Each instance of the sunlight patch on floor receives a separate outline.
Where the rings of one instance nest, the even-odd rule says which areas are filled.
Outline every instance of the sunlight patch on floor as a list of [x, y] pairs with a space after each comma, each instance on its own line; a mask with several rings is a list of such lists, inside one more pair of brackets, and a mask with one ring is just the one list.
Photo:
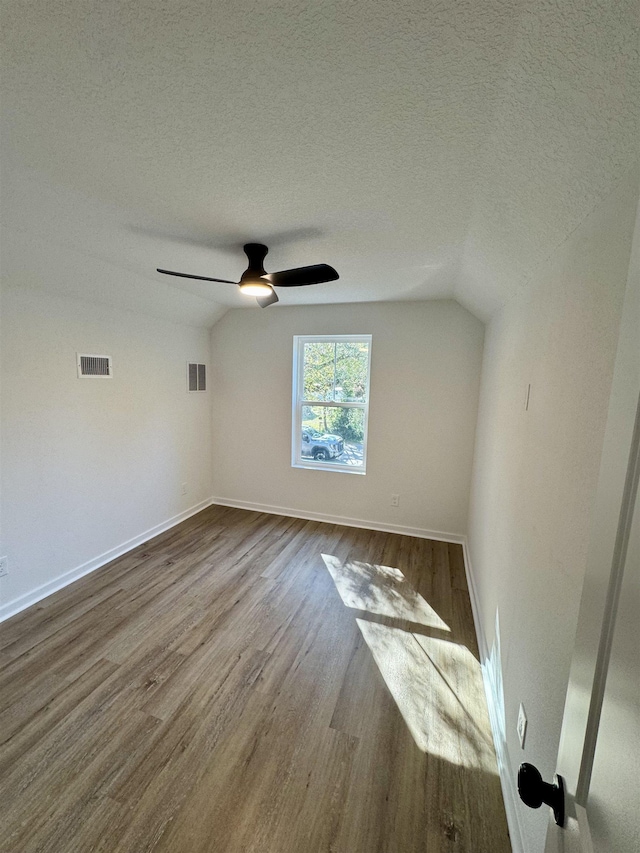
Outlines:
[[444, 631], [450, 631], [448, 626], [422, 596], [416, 592], [400, 570], [396, 568], [356, 561], [343, 562], [331, 555], [322, 554], [323, 560], [332, 578], [345, 606], [377, 615], [408, 620], [415, 623]]
[[466, 647], [448, 641], [411, 633], [397, 628], [363, 619], [356, 619], [359, 628], [410, 732], [419, 749], [459, 765], [479, 769], [492, 774], [497, 774], [496, 762], [487, 722], [478, 663]]
[[495, 774], [497, 769], [486, 709], [479, 663], [467, 647], [441, 635], [446, 632], [451, 636], [451, 629], [397, 568], [350, 560], [344, 562], [331, 555], [321, 555], [345, 606], [365, 613], [367, 618], [356, 618], [357, 624], [379, 670], [415, 742], [420, 749], [455, 764]]

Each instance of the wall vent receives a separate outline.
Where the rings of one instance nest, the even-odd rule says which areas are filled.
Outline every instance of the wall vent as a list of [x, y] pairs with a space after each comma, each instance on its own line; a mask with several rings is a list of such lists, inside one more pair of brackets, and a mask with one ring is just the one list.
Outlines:
[[206, 365], [197, 363], [188, 363], [187, 382], [188, 391], [191, 392], [206, 391]]
[[78, 378], [113, 378], [112, 364], [112, 360], [110, 356], [77, 353], [77, 364]]

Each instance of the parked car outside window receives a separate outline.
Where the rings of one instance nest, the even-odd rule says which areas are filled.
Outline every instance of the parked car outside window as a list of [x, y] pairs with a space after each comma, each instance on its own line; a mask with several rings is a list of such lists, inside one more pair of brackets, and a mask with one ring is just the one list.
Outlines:
[[344, 450], [344, 442], [342, 437], [337, 435], [326, 433], [321, 433], [315, 429], [310, 427], [303, 427], [302, 433], [301, 456], [311, 458], [317, 461], [327, 461], [336, 458], [342, 454]]

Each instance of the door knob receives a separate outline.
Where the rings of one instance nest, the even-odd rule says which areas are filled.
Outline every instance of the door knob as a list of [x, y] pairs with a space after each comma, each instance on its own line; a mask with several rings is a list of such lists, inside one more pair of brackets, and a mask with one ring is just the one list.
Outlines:
[[517, 782], [519, 796], [524, 803], [531, 808], [538, 808], [544, 803], [552, 808], [556, 824], [562, 827], [565, 819], [564, 796], [564, 785], [562, 777], [555, 774], [553, 784], [544, 782], [539, 771], [534, 765], [527, 763], [522, 763], [519, 768]]

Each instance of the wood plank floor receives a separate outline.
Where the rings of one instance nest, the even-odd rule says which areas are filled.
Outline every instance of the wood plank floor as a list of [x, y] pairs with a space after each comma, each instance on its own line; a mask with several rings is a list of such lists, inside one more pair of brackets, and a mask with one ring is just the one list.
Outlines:
[[510, 847], [482, 685], [460, 546], [228, 508], [212, 507], [0, 625], [0, 850], [15, 853], [146, 853], [321, 853], [450, 853], [502, 853]]

